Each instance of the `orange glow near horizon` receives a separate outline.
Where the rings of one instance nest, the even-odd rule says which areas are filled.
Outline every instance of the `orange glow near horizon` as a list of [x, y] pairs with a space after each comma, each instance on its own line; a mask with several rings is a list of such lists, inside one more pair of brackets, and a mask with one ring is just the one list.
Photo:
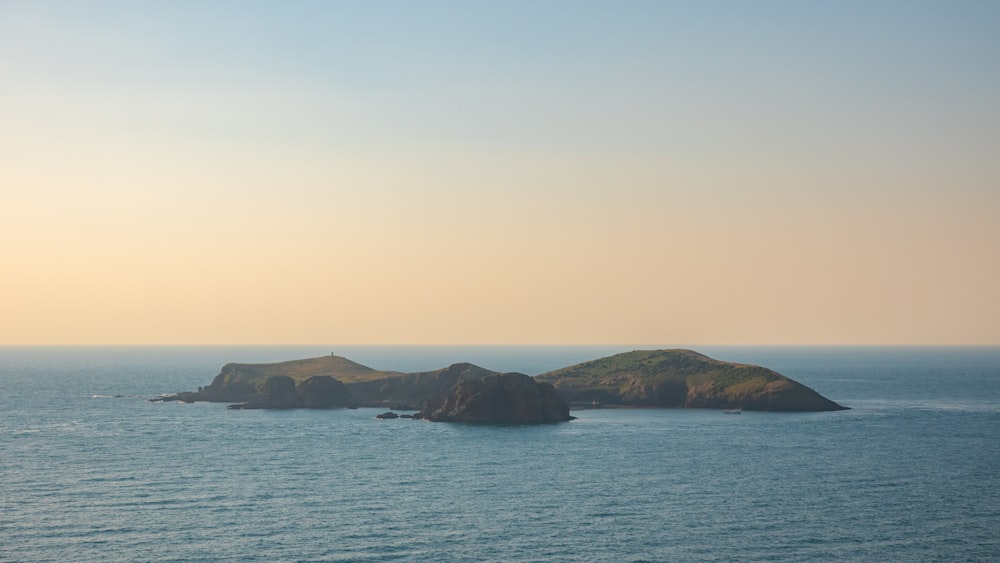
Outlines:
[[[817, 34], [775, 32], [767, 41], [742, 44], [754, 26], [711, 7], [651, 6], [649, 14], [615, 12], [610, 23], [539, 8], [533, 21], [499, 19], [496, 27], [472, 34], [462, 26], [496, 8], [465, 6], [425, 31], [359, 6], [320, 5], [309, 8], [332, 32], [286, 14], [277, 6], [248, 7], [231, 29], [222, 13], [205, 14], [204, 27], [187, 27], [185, 9], [117, 4], [120, 28], [73, 8], [58, 13], [13, 2], [0, 8], [0, 155], [0, 344], [715, 344], [1000, 345], [1000, 171], [995, 162], [1000, 139], [1000, 84], [991, 79], [1000, 41], [992, 30], [1000, 15], [995, 7], [967, 5], [946, 22], [914, 8], [905, 22], [888, 12], [869, 15], [895, 31], [898, 43], [890, 53], [874, 26], [843, 14], [774, 13], [774, 21]], [[668, 35], [644, 21], [708, 17], [733, 43], [712, 44], [682, 26]], [[928, 29], [967, 40], [947, 47], [924, 44]], [[191, 50], [177, 43], [178, 30], [191, 34]], [[505, 39], [516, 30], [525, 44], [511, 47]], [[839, 45], [846, 29], [857, 44]]]

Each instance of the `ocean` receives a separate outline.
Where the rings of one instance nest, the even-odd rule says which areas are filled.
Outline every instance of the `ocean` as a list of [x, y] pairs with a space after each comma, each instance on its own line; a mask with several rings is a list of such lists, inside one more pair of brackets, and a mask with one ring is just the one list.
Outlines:
[[855, 348], [697, 347], [716, 359], [764, 365], [805, 384], [852, 410], [838, 412], [725, 414], [711, 410], [582, 410], [575, 421], [549, 426], [489, 426], [374, 419], [379, 410], [226, 410], [223, 404], [153, 403], [149, 397], [206, 386], [226, 362], [271, 362], [337, 353], [375, 368], [418, 372], [465, 360], [496, 370], [533, 374], [633, 348], [626, 347], [0, 347], [0, 561], [852, 561], [1000, 561], [1000, 348]]

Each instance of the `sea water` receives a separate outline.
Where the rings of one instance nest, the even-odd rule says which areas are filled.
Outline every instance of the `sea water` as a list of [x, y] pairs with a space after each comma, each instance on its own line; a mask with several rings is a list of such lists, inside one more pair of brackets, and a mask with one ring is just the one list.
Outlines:
[[278, 361], [336, 353], [379, 369], [418, 371], [467, 360], [495, 370], [535, 373], [629, 349], [625, 347], [86, 348], [0, 348], [0, 561], [629, 561], [1000, 560], [1000, 348], [698, 348], [717, 359], [764, 365], [803, 383], [852, 410], [821, 413], [745, 413], [736, 417], [713, 410], [582, 410], [572, 422], [546, 426], [489, 426], [374, 419], [377, 410], [226, 410], [222, 404], [153, 403], [147, 398], [208, 384], [224, 363]]

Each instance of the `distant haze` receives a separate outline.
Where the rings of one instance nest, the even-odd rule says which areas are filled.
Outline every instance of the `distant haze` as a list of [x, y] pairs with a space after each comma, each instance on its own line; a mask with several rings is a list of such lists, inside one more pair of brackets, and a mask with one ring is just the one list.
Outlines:
[[0, 2], [0, 344], [353, 344], [1000, 344], [1000, 1], [737, 2], [549, 1], [469, 2], [175, 2], [7, 0]]

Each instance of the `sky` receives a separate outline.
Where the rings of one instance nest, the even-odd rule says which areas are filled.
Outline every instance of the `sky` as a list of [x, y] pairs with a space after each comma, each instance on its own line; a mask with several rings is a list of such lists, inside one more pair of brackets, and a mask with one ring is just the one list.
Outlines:
[[1000, 2], [985, 1], [503, 1], [194, 2], [0, 0], [0, 345], [446, 344], [1000, 345]]

